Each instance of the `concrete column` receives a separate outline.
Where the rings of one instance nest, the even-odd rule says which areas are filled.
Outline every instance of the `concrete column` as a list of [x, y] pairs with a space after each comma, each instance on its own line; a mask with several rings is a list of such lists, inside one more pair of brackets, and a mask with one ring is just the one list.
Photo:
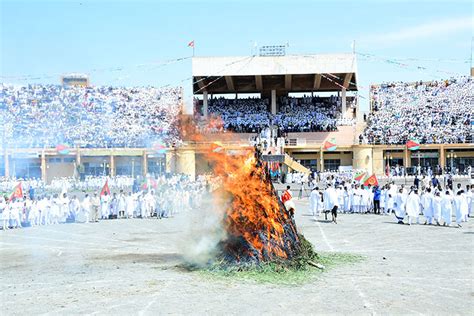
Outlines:
[[324, 154], [322, 148], [320, 151], [319, 160], [320, 160], [319, 167], [320, 165], [319, 171], [323, 172], [324, 170]]
[[81, 159], [80, 148], [78, 147], [76, 147], [76, 164], [78, 167], [81, 163]]
[[110, 176], [115, 176], [115, 165], [114, 156], [112, 155], [110, 155]]
[[411, 167], [411, 157], [410, 152], [406, 146], [405, 145], [404, 152], [404, 164], [405, 168], [410, 167]]
[[4, 163], [5, 173], [5, 177], [9, 177], [10, 174], [9, 169], [9, 157], [8, 152], [5, 148], [4, 155]]
[[44, 150], [43, 149], [41, 156], [41, 177], [43, 182], [47, 183], [47, 170], [46, 159]]
[[208, 93], [209, 92], [205, 91], [203, 93], [203, 116], [207, 118], [208, 116]]
[[148, 162], [146, 150], [143, 151], [143, 156], [142, 173], [143, 176], [146, 176], [148, 169]]
[[341, 106], [342, 118], [345, 118], [346, 116], [347, 107], [346, 104], [346, 88], [342, 88], [341, 97]]
[[277, 111], [276, 106], [276, 90], [271, 90], [271, 112], [272, 114], [276, 114]]
[[179, 151], [179, 154], [177, 158], [177, 166], [178, 172], [183, 173], [189, 175], [194, 181], [195, 177], [196, 171], [195, 151], [193, 150], [182, 150], [184, 151]]
[[439, 163], [442, 169], [444, 170], [446, 164], [446, 160], [445, 156], [446, 152], [444, 147], [445, 146], [441, 145], [439, 151]]

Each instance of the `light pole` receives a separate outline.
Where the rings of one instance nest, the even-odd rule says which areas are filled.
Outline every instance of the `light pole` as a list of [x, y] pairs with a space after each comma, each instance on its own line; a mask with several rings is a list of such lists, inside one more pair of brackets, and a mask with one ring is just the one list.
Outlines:
[[448, 155], [448, 158], [450, 158], [450, 165], [451, 173], [453, 173], [454, 167], [454, 159], [458, 157], [457, 156], [452, 149], [451, 151]]

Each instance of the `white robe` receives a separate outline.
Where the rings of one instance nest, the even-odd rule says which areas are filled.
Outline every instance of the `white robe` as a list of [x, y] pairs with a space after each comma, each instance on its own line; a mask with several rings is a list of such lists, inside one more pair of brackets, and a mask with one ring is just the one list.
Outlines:
[[413, 217], [419, 217], [420, 211], [420, 198], [417, 193], [416, 195], [413, 191], [408, 197], [406, 203], [406, 212], [408, 216]]
[[321, 199], [319, 192], [316, 190], [312, 190], [310, 194], [310, 214], [314, 216], [319, 216], [320, 213], [319, 212], [320, 207]]
[[452, 220], [453, 202], [453, 196], [451, 195], [445, 195], [442, 199], [441, 203], [442, 217], [445, 223], [449, 225], [449, 223], [450, 225]]

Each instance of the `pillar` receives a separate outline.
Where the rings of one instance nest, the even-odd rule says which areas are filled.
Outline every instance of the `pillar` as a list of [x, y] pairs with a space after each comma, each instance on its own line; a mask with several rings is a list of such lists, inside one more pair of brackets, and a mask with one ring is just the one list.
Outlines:
[[181, 173], [189, 175], [193, 181], [195, 178], [195, 171], [196, 167], [195, 156], [195, 151], [193, 150], [181, 150], [178, 152], [177, 163], [177, 171]]
[[43, 149], [41, 156], [41, 178], [44, 183], [47, 183], [47, 171], [46, 158], [44, 150]]
[[276, 90], [271, 90], [271, 112], [272, 114], [276, 114]]
[[109, 171], [110, 176], [115, 176], [115, 165], [114, 156], [112, 155], [110, 155], [110, 173]]
[[208, 116], [208, 93], [209, 92], [205, 91], [203, 93], [203, 116], [207, 118]]
[[80, 148], [78, 147], [76, 147], [76, 165], [79, 166], [81, 165], [81, 159]]
[[411, 167], [411, 160], [410, 153], [407, 147], [405, 145], [404, 152], [404, 166], [405, 168], [410, 167]]
[[441, 145], [439, 151], [439, 163], [443, 171], [444, 169], [446, 164], [446, 160], [445, 155], [446, 154], [445, 149], [443, 145]]
[[319, 157], [320, 163], [320, 167], [319, 171], [322, 172], [324, 171], [324, 154], [322, 149], [321, 148]]
[[145, 176], [146, 176], [148, 169], [148, 162], [146, 150], [143, 151], [143, 156], [142, 171], [142, 175]]
[[9, 177], [10, 174], [9, 169], [9, 157], [8, 152], [5, 148], [4, 155], [4, 163], [5, 173], [5, 177]]
[[342, 88], [341, 95], [341, 108], [342, 118], [345, 118], [346, 116], [346, 110], [347, 112], [346, 103], [346, 88]]

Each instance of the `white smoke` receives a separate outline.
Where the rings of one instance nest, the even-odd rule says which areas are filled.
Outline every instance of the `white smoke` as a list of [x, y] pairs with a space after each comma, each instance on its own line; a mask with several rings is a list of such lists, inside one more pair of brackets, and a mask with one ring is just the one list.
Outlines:
[[204, 194], [200, 206], [190, 212], [187, 216], [186, 233], [179, 247], [182, 251], [183, 257], [190, 264], [201, 266], [206, 265], [216, 257], [219, 243], [226, 239], [227, 235], [223, 225], [223, 218], [226, 207], [225, 203], [216, 201], [210, 194]]

